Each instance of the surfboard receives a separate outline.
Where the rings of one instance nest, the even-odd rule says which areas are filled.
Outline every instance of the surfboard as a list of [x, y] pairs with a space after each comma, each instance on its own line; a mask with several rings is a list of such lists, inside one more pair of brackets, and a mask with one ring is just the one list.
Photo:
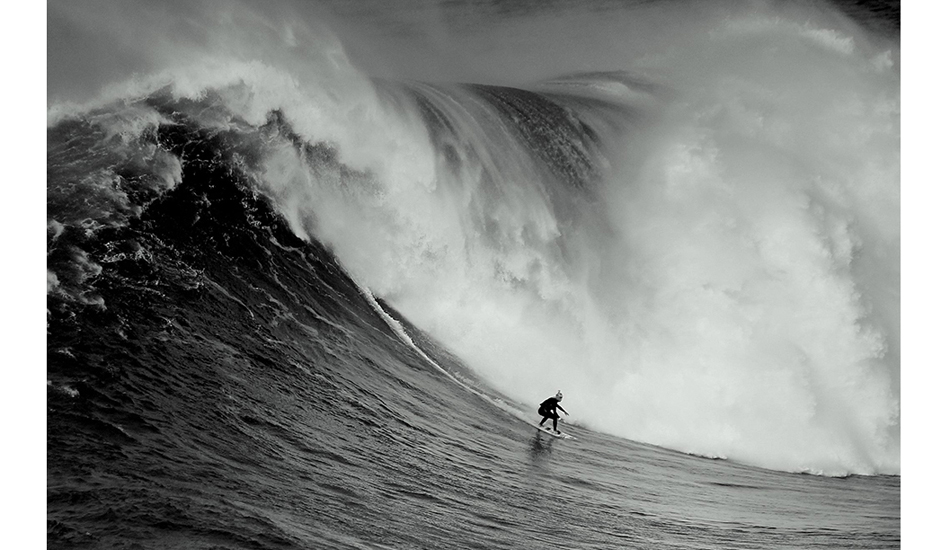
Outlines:
[[574, 437], [566, 433], [562, 429], [559, 433], [555, 433], [550, 426], [545, 426], [533, 425], [537, 430], [548, 435], [552, 437], [566, 439], [575, 439]]

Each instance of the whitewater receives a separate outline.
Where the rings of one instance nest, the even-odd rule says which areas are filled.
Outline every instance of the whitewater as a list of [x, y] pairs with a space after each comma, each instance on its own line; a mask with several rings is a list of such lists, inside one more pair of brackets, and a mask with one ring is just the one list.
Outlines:
[[[481, 548], [561, 546], [573, 548], [891, 548], [900, 546], [900, 8], [857, 2], [281, 2], [267, 9], [253, 2], [87, 2], [48, 3], [47, 221], [47, 545], [66, 548]], [[534, 430], [537, 404], [560, 390], [570, 414], [561, 425], [575, 440], [551, 440]]]

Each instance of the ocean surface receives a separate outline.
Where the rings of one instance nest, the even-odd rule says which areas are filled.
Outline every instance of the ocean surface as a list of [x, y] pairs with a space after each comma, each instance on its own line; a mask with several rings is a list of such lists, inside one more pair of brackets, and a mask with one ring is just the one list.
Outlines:
[[[901, 544], [900, 383], [900, 7], [890, 2], [275, 2], [48, 2], [47, 227], [47, 548], [152, 549], [534, 549], [899, 548]], [[558, 426], [574, 438], [557, 440], [536, 430], [538, 403], [561, 390], [567, 412]]]

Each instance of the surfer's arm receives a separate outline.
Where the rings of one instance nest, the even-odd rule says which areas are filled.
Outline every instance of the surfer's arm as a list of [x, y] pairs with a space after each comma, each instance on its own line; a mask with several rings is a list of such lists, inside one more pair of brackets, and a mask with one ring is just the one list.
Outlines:
[[556, 408], [559, 409], [567, 415], [569, 415], [569, 413], [559, 405], [555, 404]]

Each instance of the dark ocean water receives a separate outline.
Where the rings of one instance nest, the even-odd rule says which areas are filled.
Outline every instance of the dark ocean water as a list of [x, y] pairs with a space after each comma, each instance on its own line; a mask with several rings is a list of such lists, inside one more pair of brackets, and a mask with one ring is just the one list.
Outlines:
[[[528, 376], [538, 387], [524, 388], [461, 357], [468, 348], [421, 329], [397, 302], [427, 321], [458, 322], [436, 299], [425, 310], [384, 279], [368, 277], [364, 261], [380, 251], [339, 196], [365, 205], [397, 200], [381, 182], [385, 177], [348, 156], [347, 143], [311, 138], [296, 103], [257, 111], [249, 75], [242, 84], [208, 85], [198, 95], [181, 91], [177, 81], [96, 105], [52, 109], [47, 134], [47, 548], [209, 548], [287, 549], [532, 548], [900, 548], [900, 478], [882, 441], [894, 426], [864, 430], [865, 418], [893, 418], [887, 411], [846, 412], [829, 397], [840, 386], [815, 373], [813, 409], [839, 412], [850, 430], [824, 453], [791, 448], [802, 471], [821, 472], [824, 456], [839, 456], [833, 476], [786, 472], [766, 437], [748, 460], [725, 459], [702, 438], [690, 454], [603, 431], [567, 387], [563, 406], [574, 413], [561, 424], [575, 439], [553, 439], [534, 430], [536, 406], [565, 382], [544, 370]], [[565, 233], [586, 223], [603, 230], [583, 214], [597, 202], [625, 127], [658, 125], [656, 112], [601, 92], [620, 88], [633, 95], [663, 95], [667, 87], [618, 71], [562, 76], [555, 85], [529, 87], [373, 82], [381, 104], [421, 121], [443, 178], [476, 182], [463, 210], [485, 218], [477, 233], [507, 251], [505, 216], [519, 204], [546, 205]], [[544, 224], [524, 228], [515, 241], [572, 266], [585, 257], [575, 241], [543, 244]], [[723, 449], [749, 449], [733, 442], [749, 435], [723, 415]], [[546, 288], [506, 272], [504, 282], [549, 301]], [[730, 407], [743, 417], [772, 415], [751, 402]], [[524, 172], [540, 176], [530, 189], [545, 200], [525, 203]], [[871, 362], [846, 375], [880, 379]], [[881, 23], [893, 34], [900, 27], [889, 10]], [[775, 431], [795, 441], [794, 426], [778, 423]], [[292, 171], [297, 188], [273, 184]], [[874, 340], [874, 320], [863, 319], [866, 340]], [[855, 277], [854, 287], [876, 289], [876, 282]], [[860, 227], [862, 211], [856, 203], [849, 224]], [[321, 205], [295, 210], [302, 196]], [[320, 223], [342, 211], [334, 229]], [[868, 250], [876, 242], [872, 233], [862, 233]], [[691, 433], [671, 420], [670, 433]], [[320, 194], [329, 180], [338, 194]], [[692, 448], [673, 437], [670, 448]], [[426, 247], [422, 258], [445, 253]], [[449, 267], [434, 282], [454, 277]], [[685, 414], [685, 426], [703, 421]]]

